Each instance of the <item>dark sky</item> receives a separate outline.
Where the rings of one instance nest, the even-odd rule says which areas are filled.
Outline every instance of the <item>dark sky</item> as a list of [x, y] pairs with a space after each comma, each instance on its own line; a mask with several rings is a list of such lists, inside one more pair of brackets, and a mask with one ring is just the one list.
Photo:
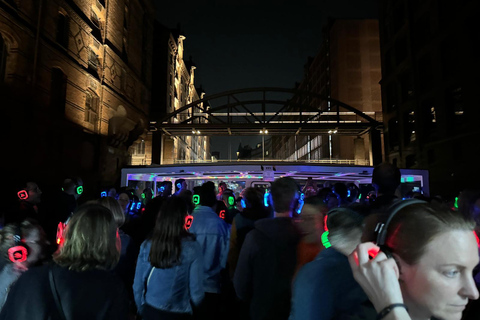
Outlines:
[[[300, 82], [303, 76], [303, 69], [308, 57], [313, 56], [320, 50], [322, 27], [327, 21], [328, 17], [341, 18], [377, 18], [377, 0], [346, 0], [314, 1], [310, 0], [286, 1], [279, 0], [211, 1], [176, 1], [154, 0], [156, 7], [158, 20], [167, 27], [175, 28], [179, 23], [186, 37], [184, 57], [185, 61], [191, 56], [196, 66], [195, 77], [196, 86], [202, 86], [207, 96], [230, 90], [255, 87], [276, 87], [293, 88], [296, 82]], [[213, 137], [211, 151], [221, 151], [221, 158], [228, 158], [228, 149], [230, 143], [233, 159], [239, 143], [252, 145], [262, 140], [258, 137], [254, 139], [246, 137], [218, 138]]]

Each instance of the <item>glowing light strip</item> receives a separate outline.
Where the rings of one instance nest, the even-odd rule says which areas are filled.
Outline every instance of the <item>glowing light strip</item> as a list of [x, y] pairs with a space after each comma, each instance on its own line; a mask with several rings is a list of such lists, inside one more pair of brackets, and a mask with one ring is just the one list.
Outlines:
[[[275, 112], [253, 112], [252, 114], [255, 116], [272, 116], [276, 115], [281, 116], [299, 116], [300, 114], [308, 116], [312, 115], [327, 116], [345, 115], [346, 116], [356, 116], [357, 114], [353, 112], [343, 111], [341, 112], [320, 112], [322, 113], [316, 112], [279, 112], [278, 114]], [[232, 113], [226, 113], [218, 112], [209, 114], [200, 112], [201, 113], [194, 113], [193, 116], [202, 116], [209, 115], [222, 117], [220, 116], [241, 116], [243, 117], [252, 115], [249, 113], [238, 113], [240, 112]], [[364, 114], [369, 115], [375, 115], [376, 112], [363, 112]]]
[[322, 245], [326, 248], [327, 248], [331, 247], [331, 243], [329, 241], [328, 237], [329, 231], [326, 231], [322, 234], [321, 239]]

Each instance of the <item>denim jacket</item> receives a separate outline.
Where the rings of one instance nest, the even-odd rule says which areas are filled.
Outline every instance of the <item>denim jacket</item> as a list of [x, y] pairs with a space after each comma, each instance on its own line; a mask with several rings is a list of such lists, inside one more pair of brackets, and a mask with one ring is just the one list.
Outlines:
[[200, 304], [204, 297], [203, 274], [203, 258], [200, 246], [196, 241], [185, 239], [182, 242], [181, 262], [179, 265], [166, 269], [155, 268], [150, 264], [149, 257], [151, 246], [151, 240], [145, 240], [141, 246], [138, 258], [133, 286], [134, 297], [137, 308], [141, 311], [142, 307], [145, 303], [157, 309], [170, 312], [192, 314], [192, 304], [196, 306]]
[[204, 281], [205, 291], [211, 293], [221, 293], [221, 272], [226, 266], [228, 255], [230, 231], [229, 227], [215, 212], [211, 207], [205, 206], [197, 206], [193, 212], [193, 221], [189, 231], [196, 235], [196, 240], [200, 245], [202, 249], [204, 260]]

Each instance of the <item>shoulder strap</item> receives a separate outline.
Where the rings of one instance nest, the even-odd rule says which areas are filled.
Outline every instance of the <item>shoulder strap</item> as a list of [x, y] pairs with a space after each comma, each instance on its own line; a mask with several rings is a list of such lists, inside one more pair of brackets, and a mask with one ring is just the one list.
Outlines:
[[66, 320], [65, 313], [64, 315], [63, 309], [61, 305], [57, 290], [56, 291], [55, 281], [53, 275], [53, 273], [52, 268], [49, 268], [49, 281], [51, 290], [55, 303], [56, 307], [61, 319], [64, 320]]
[[149, 272], [148, 277], [145, 279], [143, 291], [142, 295], [144, 299], [145, 297], [149, 282], [155, 268], [152, 265], [151, 268]]

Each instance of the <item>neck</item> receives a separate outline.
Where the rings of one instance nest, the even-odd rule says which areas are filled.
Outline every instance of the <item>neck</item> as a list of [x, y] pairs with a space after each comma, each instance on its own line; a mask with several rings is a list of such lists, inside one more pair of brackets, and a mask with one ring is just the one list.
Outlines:
[[291, 212], [282, 212], [284, 213], [275, 212], [274, 215], [274, 217], [291, 217]]
[[355, 250], [357, 246], [360, 242], [356, 241], [350, 241], [340, 245], [332, 245], [335, 249], [341, 253], [346, 256], [348, 256]]

